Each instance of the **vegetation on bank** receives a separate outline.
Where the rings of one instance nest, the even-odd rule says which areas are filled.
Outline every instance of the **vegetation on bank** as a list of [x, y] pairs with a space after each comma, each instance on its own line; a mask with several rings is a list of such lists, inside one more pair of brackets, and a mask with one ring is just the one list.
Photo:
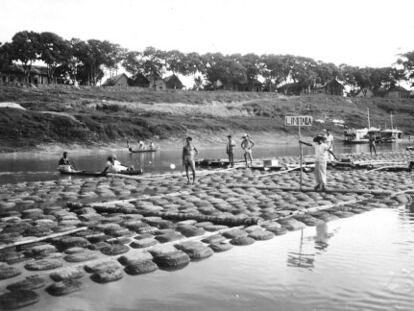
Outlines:
[[[130, 51], [114, 43], [92, 39], [85, 41], [75, 38], [67, 40], [54, 33], [48, 32], [20, 31], [13, 36], [10, 42], [0, 43], [0, 72], [15, 72], [21, 69], [27, 83], [32, 83], [29, 78], [33, 64], [40, 62], [46, 65], [48, 83], [96, 85], [103, 79], [105, 69], [113, 73], [122, 68], [134, 76], [141, 75], [145, 78], [154, 80], [168, 73], [192, 77], [195, 83], [194, 88], [216, 89], [221, 88], [242, 91], [274, 91], [277, 87], [291, 83], [298, 93], [309, 93], [337, 77], [354, 90], [369, 89], [376, 94], [385, 93], [403, 81], [412, 84], [414, 77], [414, 51], [399, 55], [396, 61], [398, 66], [392, 65], [382, 68], [362, 68], [343, 64], [337, 65], [302, 56], [272, 54], [258, 55], [252, 53], [243, 55], [239, 54], [225, 55], [218, 53], [183, 53], [177, 50], [164, 51], [150, 46], [142, 51]], [[17, 63], [22, 68], [14, 68]]]
[[[414, 134], [414, 123], [412, 119], [414, 112], [414, 99], [368, 98], [346, 98], [338, 96], [315, 95], [287, 97], [271, 93], [174, 91], [156, 92], [148, 90], [130, 89], [122, 90], [95, 88], [70, 89], [64, 88], [29, 88], [1, 87], [0, 92], [0, 102], [9, 101], [18, 103], [27, 110], [0, 108], [0, 142], [2, 151], [11, 151], [23, 148], [32, 148], [40, 144], [97, 144], [122, 143], [127, 140], [150, 139], [168, 139], [182, 137], [189, 133], [198, 133], [208, 135], [221, 135], [225, 132], [242, 132], [247, 131], [252, 133], [267, 132], [283, 136], [296, 133], [296, 129], [284, 126], [284, 115], [306, 114], [318, 119], [326, 120], [326, 124], [316, 123], [312, 128], [304, 129], [304, 134], [312, 134], [320, 131], [325, 127], [329, 127], [338, 135], [342, 135], [343, 127], [334, 126], [331, 119], [342, 119], [348, 127], [360, 128], [367, 125], [366, 108], [370, 108], [371, 124], [377, 126], [389, 125], [389, 113], [394, 113], [394, 124], [408, 134]], [[214, 104], [213, 109], [205, 109]]]

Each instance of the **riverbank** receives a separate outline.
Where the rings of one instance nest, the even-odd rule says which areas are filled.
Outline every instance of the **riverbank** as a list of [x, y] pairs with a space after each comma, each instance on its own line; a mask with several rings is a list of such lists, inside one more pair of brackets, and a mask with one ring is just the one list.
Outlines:
[[[414, 133], [414, 125], [411, 121], [414, 113], [413, 99], [359, 98], [349, 98], [321, 95], [288, 97], [272, 93], [237, 92], [177, 91], [156, 92], [151, 90], [134, 88], [124, 89], [86, 88], [79, 89], [59, 87], [41, 88], [25, 88], [1, 87], [0, 92], [0, 102], [10, 102], [14, 104], [6, 108], [0, 108], [0, 152], [9, 152], [50, 148], [57, 144], [66, 149], [75, 146], [88, 147], [123, 146], [126, 141], [153, 140], [166, 148], [170, 145], [181, 144], [182, 138], [191, 135], [197, 137], [199, 144], [222, 143], [229, 132], [239, 137], [241, 133], [248, 132], [258, 139], [264, 136], [271, 136], [278, 142], [290, 141], [297, 133], [297, 128], [284, 126], [284, 115], [311, 114], [317, 122], [310, 128], [303, 128], [303, 136], [318, 134], [325, 128], [330, 128], [337, 138], [342, 138], [343, 128], [335, 125], [334, 119], [343, 120], [346, 126], [358, 128], [366, 125], [366, 109], [370, 109], [371, 125], [382, 127], [389, 122], [389, 114], [392, 110], [394, 117], [394, 124], [408, 134]], [[20, 105], [23, 109], [16, 108], [15, 104]]]

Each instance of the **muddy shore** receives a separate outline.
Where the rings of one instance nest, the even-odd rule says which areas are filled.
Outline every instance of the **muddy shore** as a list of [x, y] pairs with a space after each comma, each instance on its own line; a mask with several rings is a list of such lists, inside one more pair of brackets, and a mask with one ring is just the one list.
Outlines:
[[[0, 186], [0, 209], [1, 213], [0, 230], [0, 306], [4, 309], [22, 307], [38, 302], [40, 294], [59, 296], [82, 290], [85, 278], [89, 275], [96, 284], [111, 282], [121, 279], [124, 274], [137, 275], [154, 271], [158, 269], [175, 270], [183, 268], [191, 262], [204, 259], [232, 248], [267, 240], [290, 231], [353, 215], [378, 207], [392, 208], [407, 203], [411, 200], [405, 193], [413, 188], [410, 172], [406, 172], [329, 169], [328, 174], [329, 192], [315, 192], [312, 188], [315, 179], [311, 172], [304, 174], [303, 191], [299, 191], [299, 171], [266, 172], [241, 168], [230, 170], [201, 170], [196, 185], [187, 185], [185, 177], [180, 173], [152, 175], [124, 178], [111, 177], [93, 178], [63, 178], [55, 181], [25, 182]], [[411, 159], [411, 152], [383, 153], [372, 159], [366, 154], [340, 156], [355, 161], [370, 161], [379, 165], [408, 163]], [[283, 157], [278, 160], [285, 164], [295, 165], [297, 157]]]

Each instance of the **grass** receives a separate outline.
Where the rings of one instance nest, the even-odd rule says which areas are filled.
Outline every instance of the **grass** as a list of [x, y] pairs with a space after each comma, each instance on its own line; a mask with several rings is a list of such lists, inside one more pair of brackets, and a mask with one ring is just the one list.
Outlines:
[[[367, 126], [367, 108], [370, 109], [371, 125], [383, 127], [386, 122], [389, 126], [389, 112], [394, 114], [394, 124], [408, 134], [414, 134], [414, 99], [356, 98], [348, 98], [321, 95], [284, 97], [273, 93], [185, 91], [156, 91], [135, 88], [123, 89], [85, 88], [78, 89], [61, 87], [34, 88], [1, 87], [0, 92], [0, 102], [7, 101], [19, 103], [28, 110], [0, 108], [0, 138], [1, 150], [8, 151], [26, 147], [32, 147], [42, 143], [72, 143], [93, 144], [110, 143], [128, 140], [181, 137], [189, 132], [212, 133], [226, 131], [270, 132], [280, 135], [295, 134], [297, 129], [284, 126], [284, 115], [310, 114], [316, 119], [343, 119], [349, 127], [359, 128]], [[330, 127], [338, 135], [342, 134], [343, 128], [335, 127], [329, 122], [324, 125], [318, 124], [304, 130], [304, 135], [320, 132], [323, 126]], [[65, 112], [61, 114], [43, 113], [44, 111]]]

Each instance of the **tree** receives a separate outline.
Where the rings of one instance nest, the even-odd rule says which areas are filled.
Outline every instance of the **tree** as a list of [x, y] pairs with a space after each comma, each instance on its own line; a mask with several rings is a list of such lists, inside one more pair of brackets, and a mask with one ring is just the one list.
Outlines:
[[401, 54], [397, 61], [398, 64], [403, 66], [402, 67], [403, 79], [411, 81], [411, 86], [414, 86], [414, 51], [413, 51], [402, 54]]
[[12, 60], [10, 43], [6, 43], [2, 44], [0, 42], [0, 71], [7, 70], [12, 63]]
[[249, 92], [250, 91], [254, 90], [255, 84], [257, 80], [258, 76], [260, 72], [260, 57], [255, 54], [252, 53], [241, 56], [238, 56], [240, 64], [245, 68], [248, 87]]
[[122, 59], [122, 65], [126, 70], [127, 71], [133, 75], [135, 75], [139, 73], [143, 73], [143, 63], [141, 58], [142, 54], [142, 53], [135, 51], [130, 51], [125, 54], [123, 61]]
[[271, 55], [262, 55], [261, 60], [263, 63], [262, 74], [266, 80], [266, 88], [270, 91], [272, 91], [272, 85], [276, 86], [283, 82], [286, 82], [289, 76], [290, 72], [290, 62], [291, 58], [288, 56], [269, 54]]
[[178, 73], [180, 73], [184, 75], [187, 75], [189, 71], [187, 62], [186, 61], [186, 55], [181, 52], [177, 50], [171, 50], [173, 51], [169, 51], [165, 52], [164, 57], [165, 62], [167, 70], [172, 72], [174, 75]]
[[23, 70], [27, 82], [29, 77], [29, 76], [33, 62], [37, 59], [40, 53], [39, 38], [39, 34], [35, 32], [29, 31], [22, 31], [15, 34], [12, 39], [10, 46], [10, 52], [13, 60], [19, 61], [22, 65]]
[[157, 49], [153, 47], [147, 47], [142, 53], [142, 70], [144, 74], [151, 79], [155, 80], [163, 75], [165, 68], [165, 52]]
[[55, 72], [57, 67], [62, 65], [68, 62], [72, 56], [72, 52], [71, 48], [70, 43], [59, 36], [53, 33], [49, 32], [44, 32], [39, 35], [39, 44], [40, 54], [39, 58], [46, 63], [47, 67], [48, 76], [49, 82], [56, 82]]

